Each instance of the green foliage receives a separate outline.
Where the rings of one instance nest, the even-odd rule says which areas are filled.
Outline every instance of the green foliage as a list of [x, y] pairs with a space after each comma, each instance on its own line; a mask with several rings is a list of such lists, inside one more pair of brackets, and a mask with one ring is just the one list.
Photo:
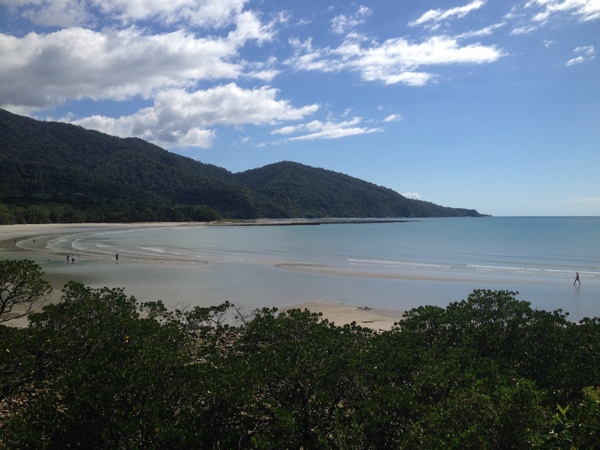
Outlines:
[[291, 162], [281, 162], [235, 175], [237, 179], [261, 195], [256, 205], [259, 215], [266, 217], [310, 217], [314, 218], [329, 217], [428, 217], [479, 216], [476, 211], [449, 208], [422, 201], [408, 199], [389, 189], [342, 174]]
[[364, 398], [365, 373], [361, 366], [360, 353], [365, 347], [365, 340], [371, 333], [367, 330], [353, 326], [339, 328], [322, 319], [319, 314], [298, 310], [291, 310], [276, 316], [273, 310], [264, 310], [246, 328], [241, 344], [242, 353], [251, 369], [249, 373], [253, 381], [253, 397], [258, 399], [249, 411], [257, 431], [251, 435], [252, 445], [261, 448], [348, 448], [357, 442], [354, 430], [358, 425], [351, 419], [358, 402]]
[[30, 328], [18, 329], [0, 326], [0, 377], [0, 443], [7, 448], [201, 448], [438, 449], [596, 448], [600, 438], [600, 381], [596, 372], [600, 350], [600, 320], [589, 318], [577, 324], [567, 321], [563, 313], [532, 310], [529, 303], [517, 300], [514, 292], [476, 290], [465, 300], [444, 308], [428, 306], [412, 309], [392, 331], [376, 333], [353, 324], [339, 327], [310, 311], [262, 309], [236, 327], [231, 317], [238, 312], [229, 303], [207, 308], [169, 311], [161, 302], [139, 303], [120, 289], [92, 289], [70, 282], [63, 290], [62, 301], [30, 316]]
[[35, 335], [36, 366], [33, 375], [35, 396], [27, 410], [13, 418], [6, 427], [5, 442], [12, 448], [94, 448], [185, 447], [190, 436], [184, 433], [186, 414], [185, 408], [195, 384], [195, 369], [189, 362], [189, 340], [181, 328], [171, 320], [162, 321], [159, 314], [149, 317], [140, 316], [135, 298], [125, 296], [121, 289], [90, 289], [76, 283], [69, 283], [63, 291], [63, 302], [45, 308], [43, 312], [31, 316], [31, 325]]
[[42, 279], [43, 272], [40, 266], [33, 261], [29, 260], [0, 260], [0, 323], [28, 314], [31, 310], [33, 303], [52, 291], [50, 284]]
[[565, 407], [557, 406], [558, 412], [553, 416], [551, 432], [544, 436], [547, 448], [560, 449], [589, 449], [591, 450], [600, 448], [600, 387], [587, 387], [583, 389], [583, 398], [579, 403]]

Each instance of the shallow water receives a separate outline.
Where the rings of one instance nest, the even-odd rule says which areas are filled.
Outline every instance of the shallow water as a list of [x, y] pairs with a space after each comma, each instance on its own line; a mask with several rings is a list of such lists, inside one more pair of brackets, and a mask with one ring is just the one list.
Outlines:
[[[518, 298], [532, 302], [534, 307], [547, 310], [564, 309], [574, 321], [586, 316], [600, 316], [600, 218], [536, 218], [465, 218], [431, 219], [394, 223], [306, 225], [286, 226], [212, 226], [157, 228], [73, 234], [50, 240], [47, 245], [53, 251], [97, 255], [94, 259], [72, 265], [53, 263], [44, 269], [49, 273], [66, 273], [92, 286], [121, 286], [141, 300], [161, 299], [171, 305], [211, 305], [227, 300], [253, 308], [264, 306], [286, 306], [310, 300], [341, 301], [352, 305], [402, 310], [425, 304], [445, 305], [465, 298], [475, 288], [520, 291]], [[581, 274], [582, 286], [572, 286], [576, 270]], [[134, 263], [140, 258], [156, 260], [151, 264]], [[115, 262], [115, 253], [119, 253], [119, 264]]]

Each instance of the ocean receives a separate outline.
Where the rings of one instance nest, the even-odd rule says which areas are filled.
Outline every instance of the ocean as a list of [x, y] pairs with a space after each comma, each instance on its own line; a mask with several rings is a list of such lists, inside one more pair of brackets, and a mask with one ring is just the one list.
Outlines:
[[[48, 263], [44, 271], [72, 278], [94, 287], [122, 287], [141, 301], [162, 300], [169, 306], [179, 307], [216, 305], [227, 300], [250, 310], [266, 306], [284, 307], [312, 300], [332, 301], [387, 310], [405, 310], [427, 304], [442, 306], [464, 299], [475, 289], [509, 290], [519, 292], [517, 299], [530, 301], [535, 308], [549, 310], [563, 309], [572, 320], [600, 316], [600, 217], [486, 217], [482, 218], [439, 218], [380, 223], [333, 223], [284, 226], [185, 226], [78, 233], [49, 240], [48, 247], [52, 251], [96, 256], [74, 264]], [[580, 273], [581, 285], [573, 285], [576, 271]], [[138, 263], [144, 258], [153, 263]]]

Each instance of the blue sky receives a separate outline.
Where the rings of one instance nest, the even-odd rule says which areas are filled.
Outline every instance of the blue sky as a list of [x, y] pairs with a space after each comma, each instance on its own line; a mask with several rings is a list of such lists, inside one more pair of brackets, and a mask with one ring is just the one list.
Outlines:
[[600, 33], [600, 0], [542, 0], [506, 1], [478, 0], [349, 2], [345, 1], [205, 0], [0, 0], [0, 108], [39, 119], [66, 121], [114, 135], [140, 137], [182, 155], [238, 172], [285, 160], [326, 168], [394, 189], [400, 193], [447, 206], [473, 208], [491, 215], [600, 215]]

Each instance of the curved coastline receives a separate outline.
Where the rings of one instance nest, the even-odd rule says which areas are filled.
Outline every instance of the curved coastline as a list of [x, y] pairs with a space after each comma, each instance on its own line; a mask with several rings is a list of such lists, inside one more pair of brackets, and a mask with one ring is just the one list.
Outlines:
[[[86, 239], [94, 234], [128, 232], [157, 229], [199, 227], [257, 226], [257, 221], [235, 222], [203, 223], [60, 224], [56, 225], [0, 225], [0, 259], [32, 259], [40, 264], [57, 295], [67, 281], [77, 281], [91, 287], [124, 287], [127, 293], [142, 301], [164, 300], [168, 307], [187, 305], [210, 306], [227, 301], [248, 306], [251, 310], [265, 306], [282, 308], [313, 302], [329, 302], [351, 308], [359, 319], [366, 314], [356, 309], [365, 306], [383, 310], [401, 311], [427, 304], [442, 306], [466, 298], [473, 289], [502, 289], [520, 292], [524, 300], [532, 302], [536, 307], [548, 310], [562, 309], [569, 312], [574, 319], [598, 316], [597, 296], [600, 277], [594, 257], [567, 259], [556, 266], [537, 265], [537, 260], [527, 259], [525, 265], [518, 264], [522, 249], [510, 260], [477, 261], [436, 259], [434, 246], [423, 261], [404, 260], [402, 254], [390, 258], [361, 256], [335, 250], [335, 257], [308, 257], [296, 253], [297, 247], [291, 245], [282, 252], [270, 252], [269, 240], [257, 241], [268, 246], [264, 252], [253, 244], [245, 249], [243, 241], [236, 241], [234, 246], [224, 249], [218, 240], [226, 236], [241, 236], [252, 241], [255, 231], [211, 230], [206, 235], [218, 237], [209, 247], [197, 246], [186, 251], [185, 243], [178, 247], [164, 246], [150, 239], [146, 251], [134, 246], [127, 247], [126, 235], [122, 236], [123, 250], [119, 249], [119, 261], [115, 261], [115, 247], [110, 240]], [[330, 236], [338, 233], [338, 229], [315, 230], [311, 227], [300, 231], [302, 236]], [[584, 287], [573, 287], [571, 272], [579, 269]], [[289, 236], [286, 230], [263, 230], [257, 233], [270, 238], [271, 234]], [[77, 256], [77, 264], [65, 264], [66, 254]], [[310, 251], [328, 255], [326, 248], [314, 247]], [[353, 229], [344, 227], [344, 234], [357, 237]], [[303, 225], [303, 221], [292, 219], [293, 224]], [[80, 238], [80, 245], [70, 246]], [[326, 318], [335, 321], [327, 312]]]
[[[62, 262], [67, 255], [75, 255], [79, 267], [79, 263], [94, 262], [100, 264], [114, 264], [114, 256], [98, 252], [65, 250], [48, 248], [48, 243], [63, 237], [74, 237], [85, 233], [131, 231], [141, 229], [210, 226], [255, 226], [314, 225], [337, 223], [369, 223], [373, 221], [327, 221], [277, 220], [269, 221], [262, 221], [206, 223], [120, 223], [16, 225], [0, 225], [0, 258], [7, 259], [27, 258], [46, 263]], [[403, 312], [399, 310], [381, 310], [368, 307], [356, 307], [336, 300], [320, 299], [307, 299], [306, 301], [285, 306], [282, 310], [296, 308], [305, 309], [323, 314], [324, 318], [338, 325], [343, 325], [355, 322], [359, 325], [377, 330], [388, 330], [401, 319]], [[126, 255], [125, 263], [177, 266], [205, 266], [209, 262], [182, 256], [176, 256], [157, 253], [148, 256]], [[47, 304], [59, 301], [61, 288], [69, 281], [80, 281], [75, 273], [46, 273], [45, 277], [51, 284], [54, 290], [52, 294], [35, 306], [39, 309]], [[283, 270], [305, 271], [306, 267], [292, 264], [279, 264], [274, 267]], [[8, 324], [15, 326], [26, 326], [28, 322], [24, 318]], [[328, 275], [340, 275], [324, 268], [320, 273]], [[173, 297], [177, 296], [177, 285], [173, 285]], [[125, 286], [126, 292], [132, 291], [131, 286]], [[404, 220], [391, 220], [384, 223], [403, 221]], [[134, 291], [136, 282], [132, 281]], [[143, 297], [139, 296], [139, 300], [144, 301]]]

